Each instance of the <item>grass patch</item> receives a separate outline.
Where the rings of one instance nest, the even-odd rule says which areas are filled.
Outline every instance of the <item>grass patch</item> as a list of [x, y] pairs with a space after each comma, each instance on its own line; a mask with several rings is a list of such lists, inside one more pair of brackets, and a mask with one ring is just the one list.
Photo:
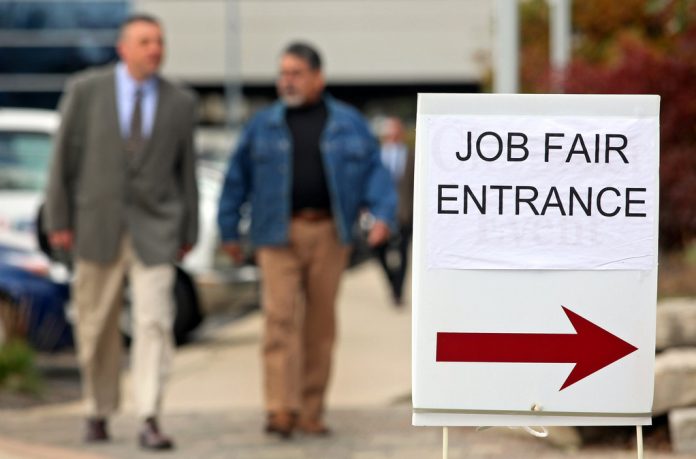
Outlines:
[[16, 392], [28, 395], [37, 396], [41, 395], [42, 385], [42, 381], [35, 364], [35, 353], [24, 341], [16, 340], [12, 340], [0, 346], [0, 391]]

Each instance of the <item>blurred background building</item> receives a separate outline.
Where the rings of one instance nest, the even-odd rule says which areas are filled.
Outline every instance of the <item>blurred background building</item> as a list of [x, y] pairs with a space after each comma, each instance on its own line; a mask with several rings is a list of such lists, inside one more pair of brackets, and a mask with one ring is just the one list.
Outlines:
[[[3, 0], [0, 4], [0, 105], [54, 108], [66, 77], [73, 72], [87, 66], [103, 64], [116, 59], [113, 47], [119, 23], [132, 11], [152, 13], [161, 19], [166, 28], [168, 53], [164, 73], [195, 88], [202, 97], [204, 122], [222, 122], [231, 103], [233, 119], [243, 118], [249, 108], [275, 97], [274, 83], [278, 54], [289, 41], [300, 39], [314, 43], [324, 55], [330, 91], [338, 97], [368, 109], [372, 105], [425, 91], [472, 92], [480, 89], [491, 46], [491, 2], [484, 0], [437, 0], [425, 2], [416, 0], [269, 0], [259, 1], [195, 0]], [[415, 105], [406, 111], [415, 112]]]
[[110, 62], [116, 58], [114, 46], [118, 26], [128, 13], [130, 5], [125, 1], [1, 1], [0, 6], [0, 106], [54, 108], [66, 78], [72, 73], [90, 66]]

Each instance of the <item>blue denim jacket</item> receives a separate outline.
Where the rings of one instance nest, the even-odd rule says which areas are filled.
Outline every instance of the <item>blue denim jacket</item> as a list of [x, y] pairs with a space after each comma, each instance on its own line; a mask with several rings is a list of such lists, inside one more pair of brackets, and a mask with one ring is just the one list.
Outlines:
[[[228, 242], [237, 240], [241, 205], [248, 201], [251, 205], [251, 240], [255, 246], [282, 245], [288, 243], [289, 223], [291, 217], [292, 145], [291, 135], [285, 121], [285, 105], [278, 101], [252, 118], [244, 130], [229, 165], [219, 203], [218, 219], [222, 240]], [[324, 96], [328, 114], [326, 125], [320, 139], [320, 145], [333, 214], [341, 242], [351, 244], [351, 230], [361, 210], [365, 208], [377, 219], [394, 226], [397, 197], [392, 179], [380, 160], [378, 144], [363, 118], [355, 109], [328, 96]]]

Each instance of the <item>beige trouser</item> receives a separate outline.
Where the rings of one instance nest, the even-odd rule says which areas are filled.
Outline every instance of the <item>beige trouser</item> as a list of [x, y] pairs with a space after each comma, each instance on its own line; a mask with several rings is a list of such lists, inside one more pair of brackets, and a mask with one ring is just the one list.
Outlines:
[[335, 302], [341, 275], [346, 265], [349, 248], [340, 244], [334, 223], [330, 220], [311, 222], [293, 219], [290, 226], [289, 246], [283, 247], [266, 247], [258, 250], [258, 259], [263, 277], [263, 306], [265, 314], [265, 332], [263, 346], [266, 409], [270, 412], [287, 411], [299, 412], [302, 420], [320, 420], [323, 412], [324, 397], [330, 374], [332, 350], [336, 333], [335, 318]]
[[131, 349], [131, 364], [135, 403], [138, 416], [144, 418], [157, 416], [160, 410], [163, 387], [169, 372], [173, 355], [173, 342], [172, 331], [174, 315], [173, 288], [175, 269], [171, 264], [146, 266], [138, 258], [133, 248], [130, 238], [125, 236], [116, 260], [108, 265], [77, 259], [73, 293], [77, 311], [77, 349], [82, 372], [83, 390], [89, 416], [106, 417], [118, 410], [120, 387], [119, 381], [122, 356], [122, 339], [119, 328], [119, 323], [126, 276], [130, 282], [133, 337]]

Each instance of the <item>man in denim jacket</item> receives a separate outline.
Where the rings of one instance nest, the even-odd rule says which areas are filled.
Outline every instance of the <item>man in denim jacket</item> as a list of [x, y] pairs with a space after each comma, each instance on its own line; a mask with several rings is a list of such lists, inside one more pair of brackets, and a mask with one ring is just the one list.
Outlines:
[[397, 199], [391, 177], [381, 164], [378, 145], [361, 114], [324, 93], [325, 82], [318, 53], [307, 44], [295, 43], [286, 48], [281, 57], [277, 89], [280, 100], [256, 115], [248, 124], [231, 159], [220, 200], [218, 220], [225, 251], [238, 262], [242, 259], [238, 230], [241, 205], [251, 203], [251, 239], [257, 250], [257, 259], [263, 275], [263, 306], [265, 317], [263, 348], [266, 410], [268, 414], [267, 431], [288, 438], [296, 428], [307, 434], [326, 435], [330, 431], [323, 422], [324, 398], [329, 377], [335, 332], [335, 302], [340, 278], [348, 260], [351, 229], [362, 210], [366, 209], [377, 219], [368, 236], [368, 241], [373, 247], [386, 241], [393, 223]]

